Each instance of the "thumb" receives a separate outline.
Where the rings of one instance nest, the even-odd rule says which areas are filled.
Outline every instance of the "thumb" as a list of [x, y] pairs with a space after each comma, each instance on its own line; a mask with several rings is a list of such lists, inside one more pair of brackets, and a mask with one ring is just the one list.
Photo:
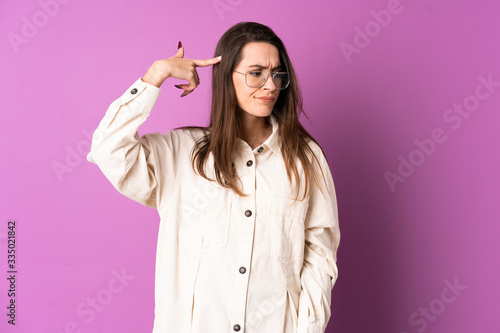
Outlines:
[[181, 42], [179, 40], [178, 49], [176, 55], [173, 57], [179, 58], [183, 58], [184, 56], [184, 48]]

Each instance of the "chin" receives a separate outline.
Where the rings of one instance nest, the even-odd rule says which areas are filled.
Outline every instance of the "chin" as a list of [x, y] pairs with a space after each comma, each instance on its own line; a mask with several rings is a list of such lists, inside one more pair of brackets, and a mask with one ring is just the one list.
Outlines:
[[260, 110], [257, 112], [253, 114], [260, 117], [268, 117], [272, 112], [273, 108], [271, 108], [267, 110]]
[[248, 110], [242, 110], [245, 112], [254, 116], [261, 117], [267, 117], [272, 113], [273, 107], [258, 107], [260, 108], [255, 108], [251, 110], [247, 111]]
[[257, 111], [256, 112], [256, 114], [259, 114], [265, 117], [270, 115], [271, 114], [273, 109], [274, 109], [274, 105], [269, 105], [267, 106], [261, 106], [253, 110]]

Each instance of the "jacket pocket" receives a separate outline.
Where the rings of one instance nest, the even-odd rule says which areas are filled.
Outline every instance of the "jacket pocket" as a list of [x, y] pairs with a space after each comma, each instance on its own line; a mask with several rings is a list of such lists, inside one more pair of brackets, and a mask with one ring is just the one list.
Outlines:
[[184, 245], [205, 252], [221, 248], [228, 245], [229, 235], [229, 230], [231, 222], [231, 204], [219, 201], [217, 204], [212, 204], [202, 208], [186, 206], [182, 207], [183, 213], [179, 228], [179, 241]]
[[269, 235], [268, 239], [269, 243], [269, 249], [272, 255], [280, 259], [284, 265], [294, 260], [303, 259], [305, 242], [304, 233], [304, 223], [307, 213], [309, 204], [305, 201], [297, 200], [294, 204], [292, 199], [281, 197], [271, 197], [269, 209]]
[[202, 236], [201, 247], [204, 251], [212, 250], [224, 247], [228, 245], [230, 221], [231, 217], [231, 207], [215, 207], [206, 209], [202, 217], [204, 219]]

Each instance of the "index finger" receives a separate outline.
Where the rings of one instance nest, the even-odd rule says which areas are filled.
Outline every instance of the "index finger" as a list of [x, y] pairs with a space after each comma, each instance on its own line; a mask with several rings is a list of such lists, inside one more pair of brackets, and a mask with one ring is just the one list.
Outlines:
[[220, 56], [213, 58], [209, 59], [197, 60], [193, 60], [193, 63], [198, 67], [204, 67], [208, 66], [213, 65], [221, 61], [221, 56]]

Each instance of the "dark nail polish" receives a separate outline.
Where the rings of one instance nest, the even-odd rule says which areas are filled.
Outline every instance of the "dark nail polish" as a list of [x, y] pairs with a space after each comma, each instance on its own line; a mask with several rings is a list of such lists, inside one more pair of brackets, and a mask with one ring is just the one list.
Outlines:
[[182, 44], [180, 40], [178, 44], [178, 48], [179, 50], [182, 46]]

